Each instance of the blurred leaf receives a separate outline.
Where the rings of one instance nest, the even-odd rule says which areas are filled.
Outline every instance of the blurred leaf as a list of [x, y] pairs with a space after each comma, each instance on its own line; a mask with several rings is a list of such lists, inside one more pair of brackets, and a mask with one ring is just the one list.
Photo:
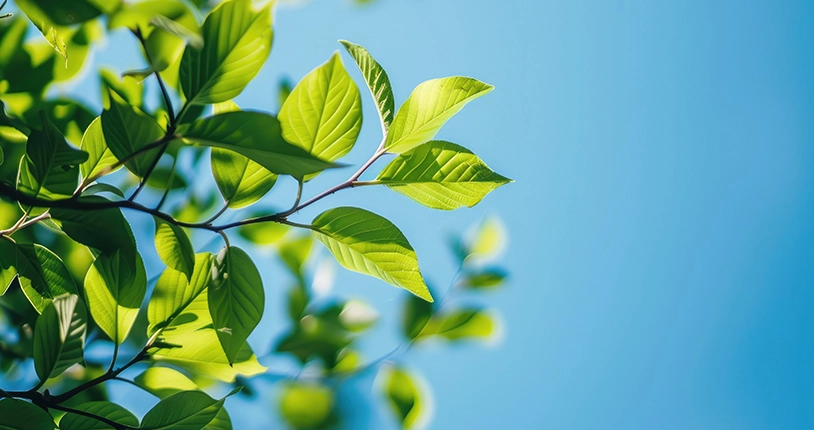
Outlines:
[[118, 161], [111, 151], [108, 147], [104, 136], [101, 117], [97, 117], [86, 130], [82, 139], [80, 149], [88, 153], [89, 157], [80, 166], [80, 170], [82, 177], [86, 179], [97, 175], [110, 169], [108, 173], [114, 172], [122, 166], [113, 167]]
[[283, 77], [280, 81], [278, 87], [278, 108], [281, 108], [287, 99], [290, 94], [292, 90], [292, 85], [287, 77]]
[[508, 275], [503, 269], [496, 268], [494, 269], [489, 269], [472, 274], [466, 275], [466, 276], [462, 285], [466, 288], [473, 289], [491, 289], [500, 286]]
[[159, 139], [163, 136], [164, 132], [154, 120], [139, 109], [129, 105], [117, 94], [111, 90], [110, 95], [110, 108], [104, 111], [101, 116], [104, 138], [113, 155], [119, 160], [130, 159], [124, 163], [128, 169], [139, 177], [143, 177], [154, 159], [159, 153], [157, 148], [146, 151], [132, 158], [129, 157], [138, 150]]
[[10, 398], [4, 398], [0, 400], [0, 416], [3, 420], [3, 426], [4, 430], [54, 429], [56, 427], [51, 416], [45, 411], [32, 403]]
[[329, 420], [334, 406], [334, 393], [330, 388], [316, 384], [290, 383], [283, 387], [280, 399], [279, 410], [286, 422], [295, 429], [310, 429], [317, 428]]
[[251, 0], [229, 0], [218, 5], [207, 17], [202, 28], [203, 48], [199, 50], [189, 44], [184, 51], [179, 72], [182, 90], [189, 104], [204, 104], [222, 102], [233, 98], [238, 95], [260, 70], [269, 55], [272, 43], [271, 4], [267, 4], [258, 11], [253, 10]]
[[385, 377], [385, 394], [397, 418], [400, 422], [402, 428], [407, 429], [413, 428], [417, 423], [423, 413], [423, 402], [417, 385], [414, 381], [412, 376], [405, 370], [397, 367], [388, 369], [384, 367]]
[[[244, 225], [238, 228], [238, 233], [245, 239], [257, 245], [267, 245], [275, 243], [282, 239], [291, 228], [283, 224], [272, 222], [265, 222], [263, 223], [255, 223]], [[258, 213], [247, 218], [265, 215], [266, 214]]]
[[149, 324], [148, 335], [153, 335], [156, 330], [171, 324], [178, 315], [206, 288], [210, 281], [213, 257], [212, 253], [200, 253], [195, 255], [194, 270], [190, 279], [182, 272], [168, 267], [161, 275], [157, 281], [148, 305], [148, 318]]
[[433, 314], [434, 308], [432, 304], [413, 296], [408, 296], [405, 303], [402, 318], [402, 332], [408, 340], [412, 340], [418, 338], [429, 322]]
[[460, 309], [453, 311], [444, 313], [433, 318], [433, 321], [438, 321], [434, 325], [434, 331], [439, 335], [450, 340], [456, 340], [468, 338], [487, 338], [491, 336], [495, 328], [495, 324], [492, 318], [485, 311], [478, 309]]
[[[138, 427], [139, 421], [134, 414], [118, 404], [108, 401], [92, 401], [70, 407], [76, 410], [87, 412], [94, 415], [102, 417], [127, 427]], [[85, 416], [72, 413], [66, 413], [59, 422], [59, 426], [60, 430], [108, 430], [110, 426], [98, 420]]]
[[492, 171], [482, 160], [465, 148], [452, 143], [440, 141], [429, 141], [401, 154], [385, 167], [373, 183], [386, 185], [390, 188], [430, 208], [448, 210], [456, 209], [463, 206], [472, 207], [489, 193], [500, 186], [512, 181]]
[[298, 235], [287, 240], [280, 244], [278, 251], [281, 259], [296, 277], [302, 279], [303, 275], [303, 267], [311, 252], [313, 243], [313, 237], [309, 235]]
[[103, 105], [105, 109], [110, 109], [110, 91], [114, 92], [128, 105], [143, 109], [143, 100], [144, 88], [142, 83], [138, 80], [132, 77], [128, 76], [119, 77], [111, 68], [103, 67], [99, 73], [101, 81], [101, 90], [103, 101]]
[[113, 29], [121, 27], [125, 27], [131, 29], [139, 28], [146, 32], [152, 26], [150, 21], [157, 16], [163, 16], [173, 20], [180, 18], [189, 11], [181, 1], [173, 0], [147, 0], [136, 2], [128, 2], [122, 5], [108, 20], [108, 28]]
[[483, 221], [478, 228], [469, 244], [468, 249], [471, 257], [484, 258], [492, 256], [499, 252], [505, 246], [506, 238], [505, 227], [499, 219], [494, 217], [489, 217]]
[[427, 301], [433, 301], [418, 267], [417, 257], [412, 247], [398, 228], [385, 218], [363, 209], [348, 207], [340, 207], [323, 212], [313, 222], [313, 234], [327, 247], [342, 266], [350, 270], [373, 276], [398, 287], [403, 288]]
[[214, 261], [214, 268], [208, 289], [210, 310], [214, 328], [230, 364], [235, 361], [248, 337], [260, 321], [264, 311], [265, 297], [261, 277], [251, 258], [242, 249], [235, 247], [224, 247]]
[[303, 78], [290, 94], [280, 109], [279, 118], [284, 138], [289, 142], [300, 147], [318, 158], [330, 161], [337, 160], [349, 152], [355, 143], [362, 126], [361, 100], [358, 89], [344, 67], [338, 53], [334, 53], [328, 62], [316, 68]]
[[432, 139], [444, 124], [470, 101], [492, 91], [494, 87], [472, 78], [462, 77], [449, 77], [426, 81], [418, 85], [396, 114], [386, 140], [385, 147], [391, 153], [402, 153]]
[[156, 226], [155, 243], [155, 247], [158, 254], [162, 261], [169, 267], [185, 274], [188, 278], [192, 278], [195, 261], [195, 254], [191, 243], [186, 233], [181, 227], [154, 216]]
[[279, 342], [276, 348], [277, 352], [289, 352], [304, 364], [314, 357], [320, 358], [330, 370], [337, 365], [339, 353], [352, 342], [351, 334], [341, 323], [339, 317], [342, 308], [338, 306], [330, 306], [317, 312], [304, 316], [296, 322], [293, 330], [285, 335]]
[[135, 265], [125, 253], [118, 250], [112, 254], [101, 253], [96, 259], [87, 274], [85, 280], [85, 290], [88, 307], [93, 318], [101, 330], [111, 338], [115, 343], [120, 344], [124, 341], [133, 325], [146, 291], [146, 275], [143, 263], [139, 255], [135, 253]]
[[154, 169], [148, 180], [147, 185], [155, 189], [163, 191], [167, 189], [172, 190], [184, 189], [188, 187], [188, 184], [185, 178], [179, 174], [178, 170], [161, 166]]
[[58, 376], [71, 365], [84, 362], [84, 346], [87, 323], [87, 318], [85, 308], [77, 295], [70, 294], [55, 298], [45, 309], [37, 319], [34, 335], [34, 360], [36, 373], [42, 382], [50, 378]]
[[395, 110], [394, 96], [389, 78], [382, 66], [378, 63], [364, 47], [345, 40], [338, 41], [343, 45], [354, 59], [358, 66], [369, 88], [377, 108], [381, 121], [383, 132], [383, 136], [387, 136], [390, 127], [392, 123]]
[[340, 322], [347, 329], [354, 332], [360, 332], [366, 330], [371, 327], [377, 322], [379, 315], [375, 308], [364, 302], [359, 300], [349, 300], [343, 307], [339, 315]]

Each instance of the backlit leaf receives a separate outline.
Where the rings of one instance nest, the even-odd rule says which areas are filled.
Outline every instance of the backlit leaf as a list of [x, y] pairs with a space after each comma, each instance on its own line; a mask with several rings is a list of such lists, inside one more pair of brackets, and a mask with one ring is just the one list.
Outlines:
[[384, 368], [385, 378], [384, 386], [385, 390], [385, 394], [393, 411], [404, 429], [410, 429], [415, 427], [418, 422], [422, 417], [424, 406], [418, 386], [411, 375], [405, 370], [401, 368], [395, 367], [390, 369]]
[[182, 272], [168, 267], [162, 274], [157, 281], [148, 306], [148, 318], [149, 324], [148, 335], [152, 335], [156, 330], [170, 324], [207, 286], [211, 278], [211, 272], [213, 256], [211, 253], [200, 253], [195, 256], [194, 270], [190, 279]]
[[163, 136], [164, 132], [155, 120], [137, 108], [129, 105], [117, 94], [111, 90], [110, 95], [110, 108], [104, 111], [101, 116], [104, 139], [114, 156], [119, 160], [130, 159], [124, 164], [128, 169], [139, 177], [143, 177], [159, 151], [157, 148], [146, 151], [132, 158], [129, 156], [143, 147], [158, 140]]
[[284, 386], [280, 397], [279, 408], [281, 415], [292, 428], [303, 429], [318, 428], [327, 421], [333, 409], [335, 401], [335, 395], [331, 389], [322, 385], [302, 383], [288, 383]]
[[42, 313], [47, 307], [53, 298], [66, 294], [77, 294], [77, 290], [69, 271], [60, 258], [44, 246], [37, 244], [16, 244], [3, 240], [0, 244], [0, 253], [3, 257], [0, 261], [0, 277], [5, 285], [0, 285], [0, 289], [6, 289], [13, 278], [17, 277], [23, 292], [38, 313]]
[[377, 108], [380, 118], [383, 130], [383, 136], [386, 136], [392, 123], [395, 110], [395, 102], [391, 84], [387, 74], [383, 68], [370, 54], [364, 47], [345, 40], [340, 40], [357, 64], [369, 88]]
[[[91, 401], [70, 407], [73, 409], [82, 411], [105, 418], [109, 420], [125, 426], [133, 428], [138, 427], [139, 421], [134, 414], [123, 407], [115, 403], [107, 401]], [[98, 420], [82, 415], [71, 413], [66, 413], [59, 422], [59, 426], [60, 430], [108, 430], [110, 426]]]
[[105, 139], [102, 126], [101, 117], [97, 117], [86, 130], [81, 141], [80, 149], [88, 153], [88, 159], [80, 165], [80, 171], [83, 178], [88, 178], [93, 177], [103, 172], [111, 173], [119, 169], [121, 166], [114, 168], [112, 167], [119, 161], [108, 147]]
[[395, 286], [405, 289], [427, 301], [433, 301], [419, 269], [416, 253], [399, 229], [385, 218], [365, 210], [351, 207], [341, 207], [326, 211], [315, 218], [312, 227], [315, 237], [327, 247], [342, 266], [350, 270], [376, 277]]
[[163, 399], [179, 391], [191, 391], [199, 389], [197, 385], [185, 375], [173, 369], [165, 367], [151, 367], [146, 370], [134, 378], [134, 382], [140, 387], [161, 399]]
[[135, 253], [135, 266], [121, 250], [111, 254], [102, 253], [98, 256], [87, 273], [85, 280], [85, 286], [86, 298], [90, 312], [100, 329], [118, 344], [123, 342], [131, 329], [146, 291], [146, 273], [140, 257]]
[[36, 372], [41, 381], [57, 376], [73, 364], [84, 362], [84, 345], [87, 323], [85, 307], [77, 295], [69, 294], [54, 299], [37, 319], [34, 331], [34, 360]]
[[140, 428], [145, 430], [172, 429], [176, 430], [189, 429], [200, 429], [213, 420], [223, 406], [224, 399], [218, 400], [213, 399], [201, 391], [181, 391], [162, 400], [146, 413], [142, 420]]
[[185, 231], [180, 227], [155, 216], [156, 231], [155, 240], [156, 250], [159, 256], [168, 267], [181, 272], [185, 274], [188, 278], [192, 278], [195, 261], [195, 254], [191, 243]]

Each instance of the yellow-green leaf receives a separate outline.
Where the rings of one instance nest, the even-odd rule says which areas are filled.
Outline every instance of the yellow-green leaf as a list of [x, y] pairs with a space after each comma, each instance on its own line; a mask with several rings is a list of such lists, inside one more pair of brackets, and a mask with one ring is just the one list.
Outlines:
[[369, 88], [377, 108], [380, 118], [383, 130], [383, 136], [387, 136], [390, 127], [395, 113], [395, 102], [391, 84], [388, 76], [383, 68], [371, 55], [364, 47], [345, 40], [340, 40], [357, 64]]
[[155, 239], [156, 250], [159, 256], [168, 267], [181, 272], [185, 274], [188, 278], [192, 278], [195, 261], [195, 254], [191, 243], [186, 233], [181, 227], [157, 217], [155, 217], [156, 230]]

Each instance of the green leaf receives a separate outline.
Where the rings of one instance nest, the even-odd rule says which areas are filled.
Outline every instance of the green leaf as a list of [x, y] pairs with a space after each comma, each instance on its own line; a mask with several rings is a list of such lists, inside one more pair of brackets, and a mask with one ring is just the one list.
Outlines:
[[338, 41], [346, 48], [357, 64], [369, 88], [377, 108], [380, 118], [383, 130], [383, 136], [387, 136], [390, 127], [392, 123], [395, 110], [395, 101], [391, 84], [388, 76], [383, 68], [370, 54], [364, 47], [345, 40]]
[[151, 359], [157, 361], [176, 365], [196, 374], [206, 375], [227, 382], [234, 382], [236, 375], [251, 376], [265, 372], [267, 369], [259, 363], [248, 345], [244, 344], [231, 366], [222, 348], [210, 314], [208, 303], [208, 294], [199, 294], [172, 322], [162, 333], [159, 339], [161, 347], [151, 351]]
[[4, 398], [0, 400], [0, 416], [3, 421], [1, 425], [3, 430], [39, 430], [43, 429], [47, 430], [51, 430], [56, 427], [50, 414], [32, 403], [10, 398]]
[[46, 309], [53, 298], [66, 294], [77, 294], [77, 290], [69, 271], [60, 258], [44, 246], [37, 244], [16, 244], [3, 240], [0, 244], [0, 252], [4, 256], [0, 262], [0, 277], [5, 285], [0, 285], [1, 289], [6, 289], [13, 278], [18, 277], [23, 292], [37, 312], [41, 313]]
[[145, 414], [140, 428], [154, 430], [162, 429], [185, 430], [201, 429], [214, 419], [223, 406], [224, 399], [218, 400], [213, 399], [201, 391], [181, 391], [162, 400]]
[[[107, 401], [91, 401], [70, 407], [72, 409], [82, 411], [105, 418], [121, 425], [133, 428], [138, 427], [139, 423], [138, 419], [134, 414], [123, 407], [115, 403]], [[60, 430], [108, 430], [110, 426], [98, 420], [85, 416], [72, 413], [66, 413], [60, 421], [59, 426]]]
[[2, 165], [4, 161], [4, 153], [1, 147], [0, 148], [0, 165]]
[[[101, 116], [104, 139], [114, 156], [119, 160], [125, 160], [138, 150], [158, 140], [163, 136], [164, 132], [155, 120], [137, 108], [129, 105], [117, 94], [111, 90], [110, 95], [110, 108], [104, 111]], [[144, 152], [130, 159], [124, 164], [128, 169], [139, 177], [143, 177], [154, 159], [158, 154], [159, 149], [155, 148]]]
[[84, 344], [87, 325], [87, 320], [85, 308], [77, 295], [69, 294], [54, 299], [37, 319], [34, 331], [34, 360], [36, 372], [41, 381], [45, 381], [49, 378], [56, 377], [69, 367], [84, 360]]
[[450, 340], [456, 340], [468, 338], [488, 338], [495, 332], [495, 323], [492, 317], [482, 310], [478, 309], [459, 309], [454, 311], [445, 313], [441, 315], [437, 315], [433, 319], [434, 323], [432, 332]]
[[182, 2], [175, 0], [147, 0], [138, 2], [128, 2], [124, 4], [109, 17], [108, 24], [108, 28], [113, 29], [123, 27], [131, 29], [139, 28], [145, 30], [151, 27], [150, 21], [156, 16], [161, 15], [175, 20], [188, 13], [188, 9]]
[[283, 136], [289, 142], [302, 148], [311, 154], [322, 159], [333, 161], [347, 154], [355, 144], [362, 125], [361, 98], [357, 87], [346, 71], [338, 53], [334, 53], [329, 60], [306, 75], [287, 98], [279, 113]]
[[236, 209], [244, 207], [256, 202], [266, 195], [275, 184], [278, 176], [266, 169], [256, 162], [237, 153], [219, 148], [212, 148], [211, 155], [211, 167], [217, 185], [224, 199], [230, 208]]
[[68, 26], [90, 20], [98, 16], [103, 12], [93, 4], [85, 0], [73, 0], [68, 2], [59, 0], [17, 0], [16, 4], [28, 17], [31, 21], [40, 31], [48, 42], [65, 60], [65, 67], [67, 67], [69, 54], [74, 53], [67, 50], [67, 42], [72, 34]]
[[90, 268], [85, 278], [85, 290], [88, 307], [93, 318], [101, 330], [111, 338], [115, 343], [120, 344], [124, 341], [133, 325], [142, 301], [146, 292], [146, 274], [141, 257], [135, 254], [135, 265], [126, 254], [120, 251], [111, 254], [102, 253], [98, 256]]
[[88, 159], [80, 165], [80, 171], [83, 178], [88, 178], [93, 177], [104, 172], [111, 173], [119, 169], [122, 166], [114, 167], [118, 160], [108, 147], [104, 136], [101, 117], [97, 117], [86, 130], [81, 141], [80, 149], [88, 153]]
[[494, 87], [472, 78], [462, 77], [449, 77], [426, 81], [418, 85], [396, 114], [386, 140], [385, 147], [391, 153], [403, 153], [433, 138], [443, 125], [469, 102], [491, 91]]
[[479, 158], [467, 149], [452, 143], [441, 141], [430, 141], [403, 153], [386, 166], [372, 184], [382, 184], [430, 208], [446, 210], [452, 210], [463, 206], [472, 207], [483, 199], [488, 193], [511, 180], [494, 172]]
[[[53, 219], [58, 221], [62, 229], [69, 237], [78, 242], [104, 253], [112, 254], [120, 250], [124, 257], [128, 257], [129, 261], [135, 262], [136, 246], [134, 237], [131, 228], [119, 209], [115, 208], [87, 210], [82, 210], [58, 208], [52, 208], [50, 212]], [[79, 201], [102, 203], [109, 201], [105, 198], [93, 196], [79, 199]], [[135, 268], [135, 263], [131, 266]]]
[[335, 402], [334, 392], [328, 387], [322, 385], [301, 383], [289, 383], [284, 386], [280, 398], [279, 408], [280, 413], [288, 424], [295, 429], [304, 429], [319, 428], [327, 422], [333, 410]]
[[350, 270], [376, 277], [397, 287], [405, 289], [427, 301], [433, 300], [420, 272], [416, 254], [412, 247], [399, 229], [385, 218], [365, 210], [351, 207], [340, 207], [323, 212], [314, 219], [312, 229], [315, 237], [327, 247], [342, 266]]
[[468, 257], [481, 258], [481, 259], [492, 257], [499, 253], [505, 246], [507, 239], [506, 229], [502, 222], [497, 218], [493, 217], [488, 217], [479, 225], [473, 237], [468, 241], [467, 245]]
[[271, 12], [271, 3], [267, 4], [257, 11], [253, 9], [251, 0], [230, 0], [220, 4], [208, 15], [202, 27], [202, 33], [204, 46], [200, 50], [188, 45], [184, 52], [179, 70], [181, 86], [188, 103], [195, 104], [217, 103], [232, 99], [240, 93], [256, 75], [262, 67], [270, 52], [272, 41]]
[[469, 289], [491, 289], [500, 286], [508, 275], [503, 269], [487, 269], [486, 270], [467, 275], [464, 279], [463, 286]]
[[385, 369], [385, 393], [387, 398], [394, 413], [401, 423], [402, 428], [407, 429], [416, 427], [423, 414], [423, 403], [418, 386], [414, 381], [412, 376], [406, 370], [396, 367], [389, 369]]
[[297, 178], [329, 168], [339, 166], [313, 156], [304, 150], [285, 141], [282, 136], [279, 122], [274, 116], [259, 112], [238, 111], [240, 112], [228, 112], [195, 121], [183, 134], [184, 138], [196, 144], [234, 151], [252, 160], [273, 173], [290, 175]]
[[26, 155], [21, 162], [18, 183], [18, 189], [33, 196], [37, 196], [41, 194], [45, 197], [58, 195], [69, 196], [77, 189], [79, 169], [76, 167], [88, 159], [88, 153], [75, 149], [68, 144], [58, 129], [41, 112], [43, 130], [32, 129], [27, 141]]
[[100, 70], [101, 90], [103, 101], [103, 105], [105, 109], [109, 109], [111, 101], [109, 95], [111, 91], [116, 93], [126, 104], [143, 109], [143, 103], [144, 87], [140, 81], [130, 76], [124, 76], [120, 78], [116, 72], [109, 68], [104, 67]]
[[181, 227], [154, 216], [156, 227], [155, 244], [157, 253], [163, 262], [169, 267], [185, 274], [188, 278], [192, 278], [195, 261], [195, 254], [191, 243], [185, 231]]
[[173, 369], [165, 367], [151, 367], [146, 370], [134, 378], [135, 383], [146, 391], [162, 399], [166, 398], [180, 391], [191, 391], [200, 389], [197, 385], [185, 375]]
[[179, 174], [178, 170], [173, 167], [171, 168], [160, 166], [154, 169], [147, 182], [147, 185], [152, 188], [163, 191], [168, 189], [173, 190], [184, 189], [188, 187], [188, 184], [185, 178]]
[[[275, 243], [282, 239], [291, 228], [283, 224], [271, 222], [265, 222], [263, 223], [255, 223], [244, 225], [238, 228], [239, 235], [245, 239], [257, 245], [267, 245]], [[257, 213], [248, 217], [250, 218], [265, 215], [264, 213]]]
[[421, 300], [414, 296], [409, 296], [404, 306], [402, 317], [402, 334], [409, 340], [417, 339], [425, 334], [424, 330], [428, 325], [434, 313], [434, 307], [431, 303]]
[[213, 257], [212, 253], [202, 253], [195, 255], [194, 270], [191, 277], [187, 277], [183, 272], [169, 268], [162, 273], [157, 282], [152, 294], [148, 307], [148, 335], [153, 335], [155, 331], [168, 325], [205, 289], [210, 281]]
[[287, 240], [279, 246], [279, 255], [281, 259], [294, 275], [301, 278], [304, 277], [303, 267], [312, 250], [313, 237], [309, 235], [304, 235], [291, 238]]
[[260, 274], [250, 257], [242, 249], [235, 247], [224, 247], [215, 259], [212, 279], [208, 288], [210, 311], [214, 326], [221, 344], [230, 364], [234, 362], [250, 334], [258, 324], [263, 314], [265, 300], [264, 291]]

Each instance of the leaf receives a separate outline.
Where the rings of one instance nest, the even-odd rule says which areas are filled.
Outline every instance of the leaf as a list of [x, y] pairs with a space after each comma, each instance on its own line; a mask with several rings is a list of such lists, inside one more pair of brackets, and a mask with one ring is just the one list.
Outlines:
[[230, 0], [220, 4], [208, 15], [202, 27], [203, 49], [197, 49], [190, 45], [185, 49], [179, 70], [181, 87], [189, 104], [202, 104], [222, 102], [236, 97], [256, 75], [264, 64], [270, 52], [272, 41], [271, 12], [271, 2], [258, 11], [253, 10], [251, 0]]
[[468, 257], [471, 257], [483, 259], [495, 256], [505, 247], [507, 239], [506, 229], [502, 222], [496, 217], [487, 217], [480, 225], [466, 245], [468, 253]]
[[0, 278], [5, 279], [5, 285], [0, 285], [3, 289], [7, 288], [12, 279], [17, 276], [24, 294], [38, 313], [42, 313], [46, 309], [53, 298], [66, 294], [77, 294], [77, 290], [69, 271], [60, 258], [44, 246], [37, 244], [13, 244], [7, 241], [0, 241], [0, 249], [4, 257], [0, 263]]
[[[289, 230], [291, 228], [283, 224], [271, 222], [265, 222], [263, 223], [254, 223], [241, 226], [237, 229], [240, 236], [256, 245], [267, 245], [275, 243], [282, 239]], [[262, 213], [257, 213], [254, 215], [249, 216], [249, 218], [266, 215]]]
[[84, 358], [84, 344], [87, 325], [87, 320], [85, 308], [77, 295], [69, 294], [54, 299], [37, 319], [34, 331], [34, 360], [36, 373], [42, 382], [57, 376], [73, 364], [83, 362]]
[[155, 244], [157, 253], [163, 262], [169, 267], [185, 274], [188, 278], [192, 278], [195, 261], [195, 254], [191, 243], [185, 231], [181, 227], [154, 216], [156, 227]]
[[[118, 251], [132, 263], [132, 267], [135, 268], [136, 245], [132, 231], [128, 223], [118, 208], [96, 209], [91, 211], [74, 209], [52, 208], [50, 212], [53, 218], [59, 222], [63, 231], [72, 239], [82, 244], [95, 249], [103, 253], [112, 254]], [[110, 201], [102, 197], [94, 196], [79, 199], [80, 202], [91, 202], [102, 203]]]
[[264, 372], [268, 370], [258, 362], [248, 345], [245, 343], [231, 366], [222, 348], [217, 333], [214, 329], [208, 305], [208, 294], [199, 294], [162, 333], [158, 339], [166, 345], [151, 351], [151, 359], [176, 365], [196, 374], [206, 375], [227, 382], [234, 382], [236, 375], [251, 376]]
[[434, 307], [431, 303], [421, 300], [414, 296], [409, 296], [404, 306], [402, 317], [402, 334], [409, 340], [413, 340], [418, 338], [424, 334], [424, 330], [427, 326], [434, 313]]
[[0, 165], [2, 165], [4, 161], [4, 153], [1, 147], [0, 148]]
[[283, 140], [279, 121], [274, 116], [259, 112], [236, 111], [224, 113], [195, 121], [183, 134], [184, 138], [196, 144], [234, 151], [252, 160], [273, 173], [290, 175], [297, 178], [329, 168], [339, 166], [315, 157], [302, 149]]
[[103, 67], [99, 72], [101, 83], [101, 91], [103, 99], [103, 105], [105, 109], [110, 109], [110, 99], [109, 95], [111, 91], [116, 93], [126, 104], [143, 109], [144, 86], [140, 81], [132, 77], [128, 76], [119, 77], [111, 68]]
[[153, 335], [155, 331], [168, 325], [206, 288], [211, 278], [211, 273], [213, 257], [212, 253], [200, 253], [195, 256], [194, 270], [191, 277], [187, 277], [183, 272], [170, 268], [163, 272], [157, 281], [150, 300], [147, 311], [149, 324], [148, 335]]
[[101, 117], [97, 117], [86, 130], [81, 141], [80, 149], [88, 153], [88, 159], [83, 162], [80, 166], [80, 171], [83, 178], [87, 178], [94, 177], [102, 172], [113, 173], [122, 166], [114, 167], [118, 160], [108, 147], [104, 136]]
[[333, 410], [335, 402], [334, 392], [328, 387], [310, 383], [303, 383], [293, 382], [285, 385], [281, 393], [279, 407], [280, 413], [288, 424], [296, 429], [324, 428], [320, 425], [326, 424]]
[[116, 344], [120, 344], [124, 341], [133, 325], [142, 301], [146, 292], [146, 274], [141, 257], [135, 254], [135, 266], [121, 250], [111, 254], [102, 253], [98, 256], [90, 268], [85, 278], [85, 292], [89, 310], [94, 320], [102, 331], [110, 337]]
[[247, 206], [259, 200], [269, 192], [276, 182], [278, 175], [271, 172], [256, 162], [237, 153], [228, 150], [217, 148], [212, 148], [211, 155], [211, 167], [218, 188], [230, 208], [237, 209]]
[[415, 251], [398, 228], [385, 218], [363, 209], [348, 207], [340, 207], [323, 212], [314, 219], [312, 229], [315, 237], [325, 245], [342, 266], [350, 270], [376, 277], [397, 287], [403, 288], [429, 302], [433, 300], [420, 272]]
[[88, 159], [88, 154], [70, 146], [53, 123], [46, 118], [44, 113], [41, 113], [43, 130], [32, 129], [27, 141], [26, 155], [21, 162], [17, 188], [33, 197], [41, 194], [46, 197], [58, 195], [69, 196], [76, 190], [78, 181], [78, 165]]
[[158, 154], [159, 148], [146, 151], [132, 158], [129, 157], [138, 150], [158, 140], [163, 136], [164, 132], [155, 120], [137, 108], [129, 105], [117, 94], [113, 91], [109, 92], [111, 102], [110, 107], [102, 113], [101, 118], [104, 138], [113, 155], [119, 160], [129, 159], [124, 166], [139, 177], [143, 177], [154, 159]]
[[344, 67], [338, 53], [334, 53], [329, 60], [306, 75], [286, 99], [279, 112], [279, 118], [284, 139], [302, 148], [311, 154], [322, 159], [333, 161], [348, 153], [355, 143], [362, 126], [361, 100], [358, 89]]
[[456, 340], [468, 338], [489, 338], [494, 332], [495, 328], [495, 324], [491, 316], [482, 310], [478, 309], [459, 309], [454, 311], [445, 313], [441, 315], [437, 315], [432, 319], [438, 321], [434, 323], [432, 332], [450, 340]]
[[124, 4], [109, 17], [108, 24], [108, 28], [113, 29], [123, 27], [133, 29], [137, 28], [146, 29], [151, 26], [150, 22], [154, 17], [159, 15], [174, 19], [179, 18], [188, 12], [187, 8], [182, 2], [174, 0], [147, 0], [138, 2], [128, 2]]
[[212, 279], [208, 288], [209, 300], [209, 307], [214, 326], [221, 344], [230, 364], [234, 362], [250, 334], [258, 324], [263, 314], [265, 299], [262, 282], [260, 274], [249, 256], [242, 249], [235, 247], [224, 247], [215, 259]]
[[[121, 425], [133, 428], [138, 427], [139, 423], [138, 418], [131, 412], [118, 404], [108, 401], [91, 401], [70, 407], [73, 409], [82, 411], [105, 418]], [[110, 426], [98, 420], [85, 416], [68, 412], [64, 415], [59, 423], [60, 430], [108, 430]]]
[[184, 177], [180, 175], [177, 169], [160, 166], [154, 169], [147, 182], [147, 185], [155, 189], [163, 191], [168, 189], [173, 190], [184, 189], [188, 187], [188, 183]]
[[145, 414], [142, 420], [140, 428], [146, 430], [171, 429], [175, 430], [190, 429], [201, 429], [214, 419], [223, 406], [224, 399], [218, 400], [213, 399], [201, 391], [181, 391], [162, 400]]
[[503, 269], [488, 269], [483, 271], [467, 275], [464, 279], [464, 283], [462, 284], [465, 288], [472, 289], [491, 289], [500, 286], [508, 275]]
[[393, 411], [400, 422], [402, 428], [409, 429], [416, 426], [423, 413], [423, 402], [417, 385], [412, 376], [404, 369], [398, 367], [394, 367], [389, 369], [385, 368], [385, 394]]
[[512, 181], [494, 172], [480, 159], [467, 149], [452, 143], [441, 141], [430, 141], [403, 153], [386, 166], [372, 184], [382, 184], [430, 208], [446, 210], [452, 210], [463, 206], [472, 207], [493, 190]]
[[134, 383], [146, 391], [162, 399], [167, 397], [180, 391], [186, 391], [199, 390], [198, 385], [183, 374], [173, 369], [165, 367], [150, 367], [134, 378]]
[[4, 398], [0, 400], [0, 415], [3, 421], [1, 425], [3, 430], [19, 430], [46, 429], [50, 430], [56, 427], [51, 416], [47, 412], [31, 403], [10, 398]]
[[386, 140], [385, 147], [389, 153], [403, 153], [427, 141], [431, 140], [444, 124], [470, 101], [492, 91], [494, 87], [472, 78], [462, 77], [449, 77], [426, 81], [418, 85], [396, 114]]
[[390, 127], [392, 123], [395, 110], [395, 101], [391, 84], [388, 76], [383, 68], [370, 54], [364, 47], [345, 40], [338, 41], [346, 48], [357, 64], [369, 88], [377, 108], [380, 118], [383, 131], [383, 136], [387, 136]]

